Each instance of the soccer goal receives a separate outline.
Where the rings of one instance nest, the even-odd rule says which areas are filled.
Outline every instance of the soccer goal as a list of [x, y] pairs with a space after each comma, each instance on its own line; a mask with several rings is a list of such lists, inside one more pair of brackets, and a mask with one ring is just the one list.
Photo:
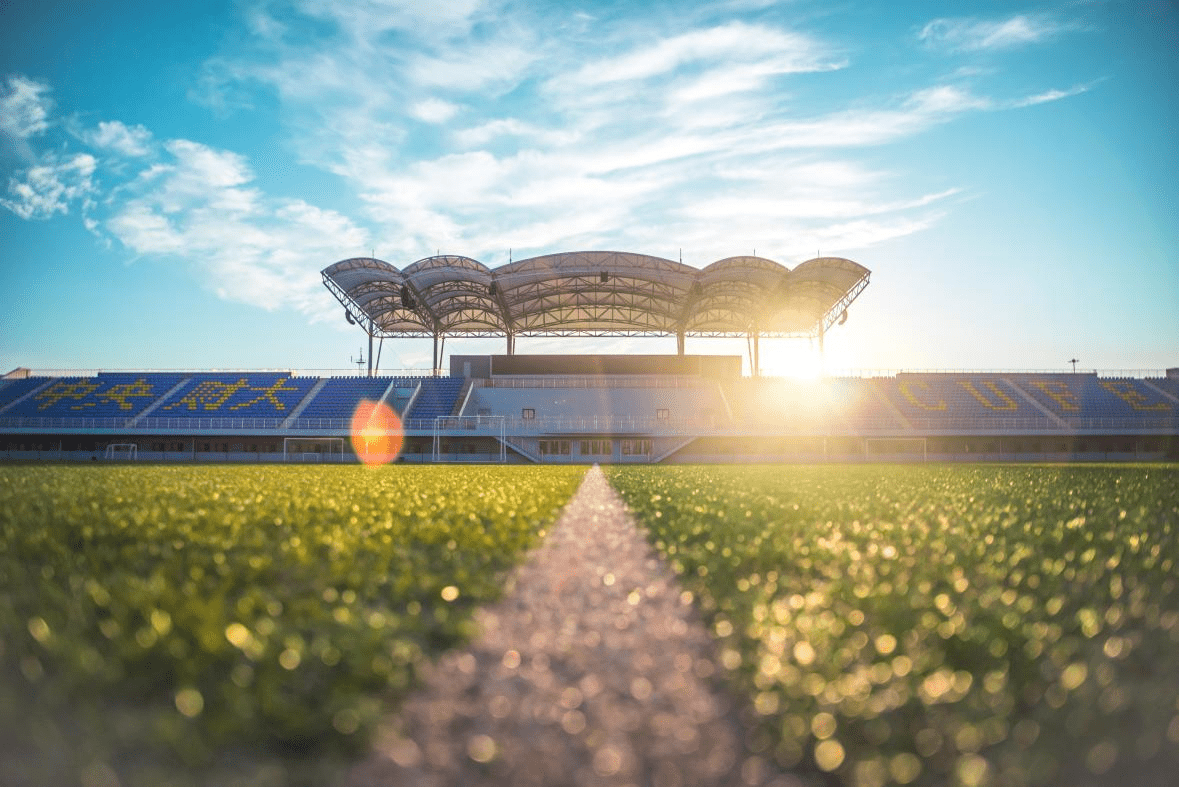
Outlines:
[[113, 443], [107, 445], [105, 451], [104, 458], [108, 460], [119, 460], [128, 461], [137, 459], [137, 444], [125, 443]]
[[287, 462], [293, 461], [311, 463], [324, 461], [337, 462], [343, 461], [344, 445], [344, 438], [336, 437], [310, 437], [304, 438], [286, 437], [283, 444], [283, 459]]

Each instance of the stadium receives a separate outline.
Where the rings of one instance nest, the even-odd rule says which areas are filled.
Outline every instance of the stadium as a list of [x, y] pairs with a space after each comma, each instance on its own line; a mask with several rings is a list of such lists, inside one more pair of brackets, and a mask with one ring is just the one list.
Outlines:
[[[827, 332], [837, 329], [869, 282], [869, 269], [846, 258], [817, 257], [791, 268], [757, 256], [729, 257], [702, 268], [643, 254], [598, 251], [549, 254], [491, 268], [469, 257], [439, 254], [399, 268], [374, 258], [345, 259], [322, 270], [323, 283], [368, 341], [368, 366], [355, 376], [305, 376], [296, 371], [132, 371], [47, 374], [17, 368], [0, 380], [0, 447], [6, 460], [96, 461], [114, 459], [191, 462], [355, 462], [354, 416], [361, 401], [378, 402], [396, 414], [399, 462], [596, 463], [718, 463], [913, 461], [1136, 461], [1175, 457], [1179, 440], [1179, 368], [1140, 378], [1075, 372], [903, 372], [878, 376], [830, 376], [805, 380], [759, 376], [759, 341], [767, 337], [817, 340], [820, 356]], [[522, 355], [515, 352], [516, 337], [674, 337], [676, 353], [665, 355]], [[382, 376], [379, 363], [383, 343], [408, 338], [433, 339], [432, 367], [422, 372]], [[688, 339], [739, 338], [747, 341], [748, 357], [686, 354]], [[498, 337], [506, 341], [503, 355], [445, 355], [447, 338]]]
[[[1179, 763], [1179, 612], [1176, 448], [1179, 444], [1179, 369], [1142, 377], [1075, 372], [920, 372], [799, 379], [759, 375], [763, 339], [802, 339], [823, 347], [869, 284], [870, 270], [849, 258], [816, 257], [791, 268], [759, 256], [730, 257], [701, 268], [642, 254], [596, 251], [541, 255], [492, 269], [469, 257], [434, 255], [400, 268], [372, 257], [344, 259], [322, 270], [323, 284], [368, 343], [356, 374], [301, 374], [294, 370], [41, 372], [17, 368], [0, 382], [0, 740], [0, 782], [16, 785], [222, 785], [695, 787], [1059, 787], [1170, 786]], [[518, 337], [664, 338], [669, 354], [518, 354]], [[431, 339], [430, 370], [381, 373], [384, 342]], [[446, 339], [503, 339], [502, 354], [446, 354]], [[688, 353], [711, 338], [743, 339], [748, 356]]]

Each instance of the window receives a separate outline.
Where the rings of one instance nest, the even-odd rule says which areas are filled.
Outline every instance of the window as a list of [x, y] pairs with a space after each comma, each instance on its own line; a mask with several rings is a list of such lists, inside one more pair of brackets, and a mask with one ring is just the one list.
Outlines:
[[628, 439], [622, 441], [621, 451], [624, 456], [631, 456], [650, 455], [652, 447], [652, 441], [649, 439]]
[[656, 418], [661, 421], [665, 421], [669, 420], [670, 414], [668, 408], [658, 408], [656, 411]]
[[581, 456], [600, 456], [613, 454], [613, 440], [581, 440], [579, 447]]
[[521, 418], [524, 420], [535, 420], [535, 408], [523, 408]]
[[571, 453], [571, 440], [539, 440], [539, 451], [542, 456], [553, 455], [569, 456]]

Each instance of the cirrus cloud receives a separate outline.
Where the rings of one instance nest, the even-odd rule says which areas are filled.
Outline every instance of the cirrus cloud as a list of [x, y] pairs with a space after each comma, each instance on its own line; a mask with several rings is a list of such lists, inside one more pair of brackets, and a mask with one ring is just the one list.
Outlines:
[[919, 39], [931, 45], [955, 51], [972, 51], [1006, 49], [1037, 43], [1054, 38], [1064, 33], [1078, 29], [1077, 25], [1059, 20], [1048, 14], [1021, 14], [1000, 20], [987, 20], [975, 18], [938, 18], [927, 23], [918, 34]]

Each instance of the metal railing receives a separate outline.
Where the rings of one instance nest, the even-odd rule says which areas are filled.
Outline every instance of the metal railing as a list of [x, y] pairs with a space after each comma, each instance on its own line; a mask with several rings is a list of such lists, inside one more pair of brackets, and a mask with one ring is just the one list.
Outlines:
[[[1156, 379], [1168, 377], [1165, 369], [1094, 368], [1073, 370], [1067, 367], [1032, 369], [1000, 368], [957, 369], [909, 368], [863, 368], [829, 369], [819, 378], [890, 378], [900, 374], [951, 375], [975, 374], [980, 375], [1096, 375], [1108, 378], [1143, 378]], [[261, 374], [274, 373], [297, 377], [367, 377], [365, 370], [358, 373], [356, 368], [333, 368], [299, 369], [288, 367], [264, 368], [227, 368], [191, 368], [40, 368], [21, 370], [22, 374], [32, 377], [92, 377], [102, 374], [180, 374], [197, 375], [220, 374]], [[404, 368], [376, 370], [375, 377], [427, 377], [448, 376], [449, 369]], [[812, 380], [810, 375], [795, 376], [785, 375], [762, 375], [759, 379]], [[508, 380], [513, 378], [498, 377], [494, 380]], [[640, 378], [644, 375], [633, 375]]]
[[536, 375], [535, 376], [499, 377], [471, 380], [474, 387], [516, 389], [599, 388], [652, 389], [673, 388], [701, 388], [715, 385], [715, 381], [697, 376], [660, 375], [588, 376], [558, 376]]
[[[901, 433], [968, 430], [1014, 432], [1022, 430], [1066, 433], [1081, 430], [1119, 429], [1179, 430], [1179, 416], [1062, 417], [1058, 420], [1046, 417], [910, 418], [908, 429], [892, 418], [806, 418], [752, 418], [729, 420], [616, 415], [615, 416], [544, 416], [532, 419], [504, 418], [505, 425], [512, 433], [532, 435], [546, 433], [608, 433], [727, 434], [762, 429], [778, 434], [803, 433], [807, 434], [894, 431]], [[71, 430], [117, 430], [136, 433], [226, 430], [236, 432], [253, 431], [282, 432], [316, 431], [346, 434], [351, 430], [351, 420], [346, 418], [299, 418], [283, 429], [284, 418], [262, 417], [147, 417], [139, 419], [120, 417], [92, 418], [76, 417], [12, 416], [0, 418], [0, 428]], [[444, 430], [480, 431], [479, 416], [444, 417]], [[404, 419], [402, 429], [409, 432], [434, 431], [436, 419]]]
[[[149, 369], [99, 368], [58, 368], [28, 369], [27, 377], [94, 377], [100, 374], [118, 374], [122, 375], [149, 374], [215, 375], [222, 374], [281, 374], [293, 377], [341, 377], [364, 378], [368, 376], [366, 370], [359, 373], [355, 367], [349, 368], [296, 369], [289, 367], [263, 368], [233, 368], [228, 367], [199, 369], [191, 368], [153, 368]], [[416, 368], [409, 369], [382, 369], [375, 372], [374, 377], [430, 377], [448, 374], [448, 370], [435, 370]]]

